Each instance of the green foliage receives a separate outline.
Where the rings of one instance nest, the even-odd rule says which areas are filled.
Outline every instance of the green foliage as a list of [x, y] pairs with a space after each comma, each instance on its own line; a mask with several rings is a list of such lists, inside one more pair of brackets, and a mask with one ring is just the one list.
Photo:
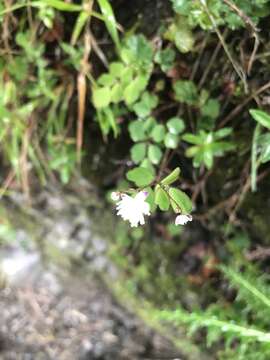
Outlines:
[[[206, 4], [211, 15], [214, 19], [217, 25], [226, 25], [232, 29], [236, 29], [245, 25], [242, 18], [235, 12], [233, 12], [229, 6], [223, 2], [218, 0], [205, 1], [199, 0], [192, 1], [186, 0], [171, 0], [174, 9], [176, 13], [186, 18], [190, 26], [194, 27], [198, 25], [205, 30], [213, 29], [213, 25], [205, 9], [204, 3]], [[246, 15], [251, 17], [254, 22], [257, 23], [260, 17], [266, 16], [269, 12], [269, 4], [267, 0], [252, 0], [250, 1], [236, 0], [233, 2], [235, 6], [241, 9]]]
[[133, 182], [139, 187], [143, 187], [149, 185], [154, 180], [154, 176], [152, 172], [146, 168], [142, 167], [137, 167], [127, 172], [127, 179]]
[[269, 287], [266, 280], [256, 279], [256, 273], [250, 278], [250, 270], [242, 273], [229, 267], [222, 266], [221, 270], [229, 281], [230, 285], [238, 289], [238, 295], [235, 302], [235, 312], [226, 312], [224, 308], [219, 304], [202, 311], [197, 310], [189, 312], [181, 308], [173, 311], [169, 310], [156, 310], [156, 318], [160, 321], [164, 321], [172, 323], [176, 325], [183, 325], [187, 326], [189, 335], [191, 336], [202, 328], [206, 328], [206, 346], [210, 347], [222, 339], [224, 343], [224, 350], [220, 352], [220, 358], [225, 359], [240, 359], [244, 358], [253, 359], [254, 354], [258, 354], [258, 358], [264, 360], [268, 359], [270, 352], [270, 337], [268, 321], [270, 301]]
[[173, 67], [176, 56], [176, 55], [175, 51], [171, 48], [167, 47], [169, 48], [167, 48], [163, 50], [161, 49], [156, 52], [155, 57], [154, 59], [157, 64], [159, 64], [162, 70], [162, 71], [166, 72], [172, 68]]
[[195, 135], [190, 133], [188, 133], [183, 136], [183, 140], [193, 145], [186, 150], [186, 155], [193, 158], [193, 164], [196, 168], [203, 164], [209, 169], [213, 166], [214, 157], [222, 156], [225, 152], [233, 150], [235, 147], [233, 143], [228, 141], [221, 141], [219, 140], [231, 134], [232, 130], [231, 128], [224, 128], [213, 132], [208, 132], [208, 133], [203, 130], [199, 131], [199, 133]]
[[173, 84], [173, 88], [175, 93], [175, 99], [181, 102], [183, 102], [189, 105], [193, 105], [197, 104], [198, 98], [198, 93], [197, 89], [195, 85], [192, 81], [186, 80], [178, 80]]
[[[256, 191], [256, 185], [257, 171], [260, 165], [265, 163], [270, 160], [270, 132], [269, 134], [270, 126], [270, 116], [266, 112], [259, 110], [251, 109], [250, 113], [253, 118], [257, 123], [254, 132], [252, 144], [251, 159], [252, 166], [251, 167], [251, 186], [253, 191]], [[268, 131], [263, 132], [264, 127]]]

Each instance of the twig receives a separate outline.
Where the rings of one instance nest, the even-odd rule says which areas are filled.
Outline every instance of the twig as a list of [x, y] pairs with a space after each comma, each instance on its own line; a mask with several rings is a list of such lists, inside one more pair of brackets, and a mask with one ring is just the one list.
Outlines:
[[207, 34], [204, 38], [199, 54], [196, 61], [194, 65], [191, 73], [190, 80], [193, 81], [197, 71], [203, 54], [207, 43], [209, 38], [209, 34]]
[[237, 14], [245, 23], [251, 30], [254, 33], [259, 31], [259, 30], [251, 19], [239, 8], [230, 0], [223, 0], [233, 11], [237, 13]]
[[228, 48], [220, 31], [219, 30], [214, 18], [213, 17], [209, 10], [205, 0], [200, 0], [201, 5], [202, 5], [206, 12], [210, 20], [219, 39], [227, 56], [229, 59], [235, 71], [236, 72], [243, 83], [244, 87], [246, 93], [248, 93], [248, 86], [246, 80], [246, 75], [244, 71], [240, 65], [234, 60]]
[[240, 104], [236, 107], [223, 119], [219, 125], [219, 129], [223, 127], [236, 116], [242, 111], [242, 110], [252, 99], [268, 89], [269, 87], [270, 89], [270, 82], [267, 83], [258, 89], [252, 94], [248, 97]]
[[[199, 90], [203, 85], [213, 64], [215, 61], [219, 51], [221, 47], [221, 42], [218, 42], [218, 43], [212, 55], [204, 72], [198, 85]], [[228, 32], [227, 28], [224, 32], [223, 37], [225, 39], [228, 33]]]
[[[89, 71], [90, 66], [88, 60], [91, 50], [91, 38], [90, 31], [86, 29], [84, 39], [84, 53], [83, 58], [81, 62], [81, 69], [78, 75], [77, 80], [78, 102], [78, 107], [77, 130], [77, 137], [76, 141], [77, 155], [77, 160], [80, 164], [81, 156], [81, 151], [83, 143], [83, 129], [85, 113], [86, 93], [86, 87], [87, 89], [86, 80], [86, 75]], [[91, 7], [93, 3], [91, 0]]]
[[248, 63], [247, 71], [248, 75], [250, 74], [253, 63], [258, 49], [259, 43], [259, 38], [257, 33], [259, 30], [251, 19], [240, 9], [231, 1], [229, 0], [223, 0], [233, 11], [237, 13], [237, 14], [244, 22], [248, 27], [251, 32], [253, 37], [254, 37], [254, 45], [252, 53]]

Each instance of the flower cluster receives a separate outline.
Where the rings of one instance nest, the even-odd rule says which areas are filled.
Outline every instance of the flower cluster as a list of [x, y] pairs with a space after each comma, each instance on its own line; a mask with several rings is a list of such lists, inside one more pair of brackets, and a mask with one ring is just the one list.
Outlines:
[[[141, 191], [133, 197], [126, 194], [119, 193], [114, 191], [111, 195], [112, 200], [117, 202], [116, 207], [117, 211], [117, 215], [121, 216], [124, 220], [130, 222], [131, 227], [136, 227], [139, 225], [144, 225], [145, 221], [144, 216], [150, 216], [150, 205], [146, 201], [148, 194], [146, 191]], [[184, 225], [188, 222], [193, 220], [191, 215], [178, 214], [175, 220], [175, 225]]]

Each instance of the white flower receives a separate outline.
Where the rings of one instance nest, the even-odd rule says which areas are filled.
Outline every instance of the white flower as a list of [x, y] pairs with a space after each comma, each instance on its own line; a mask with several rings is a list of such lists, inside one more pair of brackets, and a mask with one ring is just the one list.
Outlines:
[[178, 215], [175, 220], [175, 225], [185, 225], [187, 222], [192, 221], [192, 216], [190, 215]]
[[111, 195], [111, 199], [114, 201], [118, 201], [120, 198], [120, 193], [118, 192], [112, 192]]
[[137, 227], [138, 224], [143, 225], [145, 224], [144, 215], [150, 216], [150, 205], [145, 201], [148, 195], [148, 192], [141, 191], [134, 197], [124, 194], [121, 199], [117, 204], [117, 215], [119, 215], [125, 220], [129, 221], [132, 227]]

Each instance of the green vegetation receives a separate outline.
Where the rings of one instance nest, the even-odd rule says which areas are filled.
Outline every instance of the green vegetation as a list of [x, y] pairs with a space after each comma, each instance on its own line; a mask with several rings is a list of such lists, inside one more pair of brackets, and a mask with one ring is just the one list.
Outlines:
[[[201, 348], [207, 347], [220, 359], [268, 359], [270, 355], [270, 332], [267, 320], [270, 303], [268, 279], [260, 274], [269, 271], [265, 255], [251, 257], [261, 245], [268, 246], [269, 192], [266, 178], [269, 173], [270, 147], [270, 124], [269, 91], [269, 36], [266, 32], [270, 14], [270, 0], [193, 0], [170, 0], [171, 8], [150, 37], [145, 34], [143, 22], [149, 23], [148, 14], [132, 20], [132, 25], [119, 24], [125, 5], [118, 6], [118, 1], [98, 0], [71, 2], [60, 0], [21, 1], [0, 3], [1, 39], [0, 82], [1, 197], [8, 196], [13, 189], [20, 189], [31, 200], [33, 188], [60, 181], [65, 186], [83, 169], [87, 160], [97, 158], [100, 190], [108, 199], [110, 193], [135, 195], [144, 190], [153, 216], [146, 226], [132, 229], [123, 222], [118, 222], [110, 254], [124, 274], [123, 281], [129, 293], [150, 303], [152, 318], [169, 326], [184, 326]], [[0, 234], [1, 242], [13, 237], [11, 226], [1, 214]], [[195, 221], [186, 228], [174, 225], [174, 216], [179, 215], [192, 215]], [[266, 215], [255, 217], [258, 208]], [[258, 238], [262, 228], [266, 239]]]

